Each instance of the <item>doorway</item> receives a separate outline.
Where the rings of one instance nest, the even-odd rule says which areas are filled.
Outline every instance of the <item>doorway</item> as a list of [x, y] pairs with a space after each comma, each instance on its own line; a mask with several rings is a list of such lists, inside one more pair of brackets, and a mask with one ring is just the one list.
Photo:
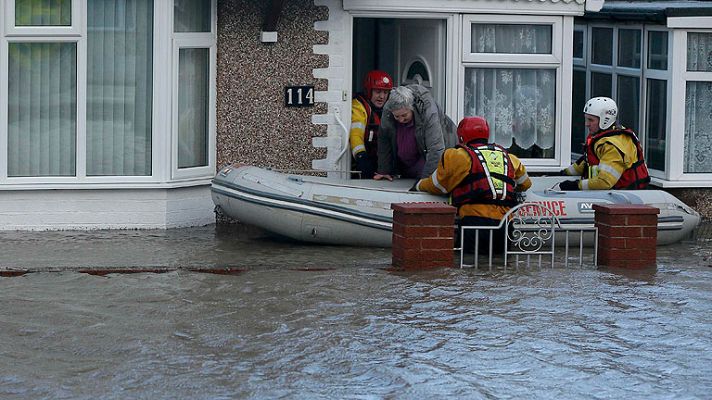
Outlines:
[[443, 19], [354, 18], [353, 29], [352, 86], [353, 93], [361, 92], [364, 77], [369, 70], [378, 69], [385, 71], [393, 77], [395, 86], [418, 83], [430, 89], [437, 103], [445, 110], [446, 90], [446, 43], [447, 21]]

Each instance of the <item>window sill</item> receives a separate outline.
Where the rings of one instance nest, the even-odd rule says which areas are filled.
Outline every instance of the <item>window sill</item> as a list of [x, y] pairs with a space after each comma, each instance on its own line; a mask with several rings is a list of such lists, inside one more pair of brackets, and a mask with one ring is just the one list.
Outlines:
[[653, 177], [651, 179], [651, 184], [658, 187], [665, 188], [712, 188], [712, 179], [683, 180], [671, 181]]
[[89, 183], [91, 182], [73, 183], [6, 183], [0, 184], [0, 191], [48, 190], [109, 190], [132, 189], [170, 189], [210, 185], [212, 177], [208, 178], [198, 178], [178, 180], [167, 182], [132, 182], [110, 183]]

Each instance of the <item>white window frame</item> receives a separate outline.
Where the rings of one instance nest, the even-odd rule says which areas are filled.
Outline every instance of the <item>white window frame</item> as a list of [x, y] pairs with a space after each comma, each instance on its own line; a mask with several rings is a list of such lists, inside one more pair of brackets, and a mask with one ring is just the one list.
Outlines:
[[[174, 32], [173, 8], [170, 13], [171, 19], [170, 27], [172, 34], [172, 68], [171, 75], [172, 79], [171, 136], [171, 152], [170, 163], [171, 179], [177, 180], [206, 177], [214, 175], [216, 168], [216, 89], [215, 85], [216, 77], [217, 34], [216, 29], [217, 11], [216, 0], [211, 0], [211, 32]], [[204, 166], [184, 168], [178, 168], [178, 100], [179, 58], [180, 50], [187, 48], [197, 48], [208, 49], [209, 57], [209, 67], [208, 132], [208, 164]]]
[[[86, 38], [80, 35], [66, 36], [43, 36], [36, 34], [28, 37], [21, 37], [13, 36], [2, 38], [2, 49], [3, 55], [0, 64], [0, 69], [5, 77], [1, 83], [2, 96], [0, 96], [0, 122], [3, 126], [0, 130], [0, 183], [5, 182], [9, 184], [30, 184], [34, 185], [39, 183], [56, 184], [68, 184], [75, 183], [86, 175], [86, 132], [85, 128], [86, 122], [86, 103], [80, 100], [86, 97]], [[9, 58], [8, 51], [11, 43], [74, 43], [76, 47], [76, 64], [77, 83], [76, 88], [77, 94], [75, 136], [76, 143], [75, 156], [75, 176], [48, 176], [26, 177], [7, 177], [8, 151], [8, 120], [9, 116], [8, 107], [8, 98], [9, 82], [8, 78]]]
[[[648, 167], [650, 176], [654, 178], [666, 178], [669, 174], [671, 167], [671, 152], [672, 138], [670, 134], [671, 130], [671, 108], [673, 102], [671, 96], [673, 88], [672, 70], [673, 68], [672, 61], [672, 39], [670, 31], [660, 26], [645, 26], [643, 33], [643, 52], [642, 50], [643, 62], [642, 66], [643, 74], [641, 82], [640, 132], [636, 132], [644, 149], [647, 141], [647, 120], [648, 114], [647, 99], [648, 87], [647, 83], [648, 79], [662, 80], [666, 81], [666, 89], [668, 96], [668, 102], [666, 106], [666, 135], [665, 139], [666, 143], [665, 159], [666, 171], [659, 170]], [[648, 68], [649, 46], [649, 32], [668, 32], [667, 66], [667, 70], [653, 69]]]
[[585, 25], [576, 24], [574, 27], [574, 32], [582, 32], [583, 37], [583, 41], [582, 58], [573, 57], [573, 64], [576, 66], [581, 66], [585, 67], [588, 62], [588, 31]]
[[71, 25], [67, 26], [15, 26], [15, 0], [5, 0], [5, 23], [7, 28], [6, 32], [7, 36], [40, 36], [44, 37], [49, 36], [75, 36], [81, 34], [82, 30], [86, 31], [85, 5], [87, 0], [71, 0]]
[[[562, 60], [562, 42], [556, 39], [562, 38], [562, 18], [558, 17], [540, 16], [519, 16], [497, 15], [463, 15], [463, 61], [477, 63], [502, 63], [514, 65], [525, 63], [528, 64], [559, 64]], [[490, 25], [497, 24], [520, 25], [544, 25], [551, 26], [551, 30], [552, 50], [550, 54], [527, 54], [487, 53], [474, 53], [470, 51], [472, 42], [472, 24], [485, 24]]]
[[[11, 8], [6, 1], [0, 8], [0, 27], [0, 82], [0, 189], [44, 189], [49, 188], [72, 189], [138, 188], [183, 185], [182, 181], [206, 181], [213, 177], [215, 172], [216, 135], [215, 100], [217, 8], [215, 0], [211, 0], [212, 32], [199, 34], [185, 33], [173, 34], [173, 1], [154, 0], [153, 41], [153, 76], [151, 128], [151, 174], [146, 176], [86, 176], [86, 133], [87, 39], [86, 9], [88, 0], [73, 0], [72, 28], [62, 27], [23, 27], [19, 29], [9, 26], [8, 22], [14, 23], [14, 0]], [[8, 84], [8, 49], [11, 42], [77, 42], [77, 67], [76, 176], [63, 176], [7, 177], [8, 145], [8, 102], [7, 98]], [[210, 47], [209, 152], [209, 166], [182, 171], [177, 171], [177, 157], [172, 151], [177, 148], [177, 129], [173, 119], [173, 93], [177, 93], [177, 83], [174, 78], [177, 73], [177, 46], [192, 46], [186, 35], [203, 35], [213, 41]], [[173, 65], [163, 62], [159, 60], [173, 60]]]
[[[518, 69], [546, 69], [555, 70], [556, 95], [556, 108], [554, 117], [556, 121], [555, 144], [554, 158], [523, 158], [522, 161], [529, 167], [539, 168], [541, 170], [555, 170], [569, 164], [570, 153], [570, 137], [562, 138], [563, 126], [570, 127], [570, 104], [565, 107], [560, 99], [564, 98], [564, 80], [567, 76], [570, 84], [566, 85], [566, 90], [570, 90], [573, 71], [572, 43], [573, 37], [573, 18], [567, 19], [563, 17], [541, 16], [521, 16], [473, 14], [462, 16], [462, 36], [461, 61], [458, 73], [458, 120], [464, 117], [464, 92], [465, 72], [466, 68], [489, 69], [497, 68]], [[471, 23], [498, 24], [552, 25], [552, 54], [517, 54], [495, 53], [471, 53], [471, 27]], [[571, 31], [570, 38], [563, 38], [563, 31]], [[564, 54], [563, 47], [564, 39], [570, 50]]]
[[[671, 135], [668, 157], [670, 167], [667, 176], [667, 180], [680, 182], [687, 186], [697, 186], [712, 187], [712, 173], [684, 173], [684, 145], [685, 107], [687, 83], [691, 81], [697, 81], [712, 82], [712, 72], [687, 71], [687, 33], [712, 33], [712, 29], [690, 28], [692, 29], [675, 29], [672, 36], [673, 58], [672, 72], [673, 90], [671, 94], [671, 110], [669, 114], [670, 126], [680, 127], [677, 135]], [[674, 159], [681, 161], [673, 163]]]

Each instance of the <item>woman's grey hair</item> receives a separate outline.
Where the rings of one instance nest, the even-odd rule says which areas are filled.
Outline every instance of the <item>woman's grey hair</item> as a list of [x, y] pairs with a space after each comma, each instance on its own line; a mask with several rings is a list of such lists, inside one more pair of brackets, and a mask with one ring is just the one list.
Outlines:
[[408, 87], [404, 86], [400, 86], [391, 90], [390, 94], [388, 99], [383, 108], [390, 111], [405, 108], [413, 110], [414, 102], [414, 94]]

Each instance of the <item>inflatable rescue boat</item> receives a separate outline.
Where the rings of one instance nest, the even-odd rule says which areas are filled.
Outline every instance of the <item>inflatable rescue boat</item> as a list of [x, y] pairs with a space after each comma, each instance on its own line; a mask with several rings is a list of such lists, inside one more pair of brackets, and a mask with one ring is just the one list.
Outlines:
[[[243, 223], [253, 225], [268, 231], [300, 241], [328, 244], [385, 247], [391, 247], [392, 214], [391, 204], [407, 202], [447, 202], [447, 197], [408, 191], [415, 181], [410, 178], [391, 181], [343, 179], [288, 174], [246, 165], [230, 165], [222, 168], [212, 181], [211, 191], [214, 204], [227, 215]], [[558, 183], [566, 177], [532, 177], [533, 187], [525, 193], [525, 203], [540, 205], [557, 217], [561, 225], [574, 229], [592, 227], [594, 223], [593, 204], [644, 204], [659, 208], [657, 245], [675, 243], [690, 236], [700, 220], [699, 214], [669, 193], [659, 190], [562, 191], [556, 189]], [[523, 206], [519, 211], [534, 216], [543, 208]]]

